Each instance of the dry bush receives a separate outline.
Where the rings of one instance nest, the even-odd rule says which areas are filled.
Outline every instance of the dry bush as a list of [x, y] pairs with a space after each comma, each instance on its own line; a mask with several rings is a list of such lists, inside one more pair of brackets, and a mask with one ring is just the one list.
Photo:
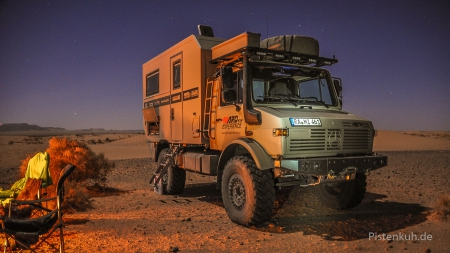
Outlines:
[[450, 195], [442, 195], [438, 200], [434, 209], [434, 211], [432, 214], [432, 218], [434, 219], [444, 221], [442, 220], [447, 220], [449, 215], [450, 215]]
[[90, 197], [91, 195], [85, 184], [81, 183], [73, 182], [74, 181], [70, 182], [67, 182], [65, 186], [65, 197], [64, 206], [65, 210], [70, 211], [68, 212], [79, 211], [85, 211], [90, 208], [92, 207], [92, 202], [91, 204]]
[[37, 195], [40, 188], [41, 188], [42, 182], [42, 181], [37, 179], [29, 178], [26, 182], [24, 187], [23, 188], [19, 193], [15, 199], [18, 200], [33, 200], [37, 199]]
[[[66, 180], [65, 189], [65, 194], [64, 207], [75, 210], [83, 210], [90, 206], [89, 195], [87, 187], [94, 184], [104, 185], [106, 181], [106, 177], [114, 166], [105, 157], [103, 153], [96, 154], [86, 145], [73, 140], [69, 140], [65, 138], [52, 137], [49, 141], [49, 146], [46, 151], [49, 153], [50, 160], [49, 167], [52, 179], [54, 184], [46, 188], [48, 196], [56, 196], [56, 185], [59, 179], [62, 169], [68, 164], [72, 164], [77, 167]], [[21, 162], [20, 171], [23, 178], [27, 169], [28, 161], [35, 155], [31, 155]]]

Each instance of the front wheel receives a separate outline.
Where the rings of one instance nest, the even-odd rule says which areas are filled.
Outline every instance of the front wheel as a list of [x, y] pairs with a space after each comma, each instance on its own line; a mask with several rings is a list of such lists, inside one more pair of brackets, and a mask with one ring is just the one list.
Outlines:
[[[186, 171], [175, 166], [174, 165], [173, 161], [172, 161], [164, 175], [162, 175], [162, 180], [164, 193], [171, 194], [179, 194], [183, 192], [185, 186], [186, 176]], [[169, 151], [169, 149], [165, 147], [160, 153], [158, 157], [158, 168], [164, 159], [170, 159], [172, 158], [166, 157], [166, 155]]]
[[347, 182], [337, 183], [321, 184], [314, 186], [315, 190], [315, 193], [318, 198], [324, 205], [334, 209], [345, 209], [352, 208], [360, 204], [365, 196], [366, 188], [366, 178], [365, 174], [361, 173], [357, 173], [354, 180]]
[[259, 170], [252, 159], [246, 156], [237, 156], [229, 160], [225, 166], [221, 184], [222, 197], [226, 211], [230, 219], [234, 222], [241, 225], [256, 225], [270, 220], [274, 206], [275, 196], [274, 180], [271, 172], [266, 170]]

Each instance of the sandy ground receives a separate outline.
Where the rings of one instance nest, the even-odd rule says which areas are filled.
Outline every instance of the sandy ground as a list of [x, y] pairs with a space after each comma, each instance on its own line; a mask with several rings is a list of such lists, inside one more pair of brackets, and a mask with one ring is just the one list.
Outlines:
[[[360, 205], [350, 210], [337, 211], [322, 207], [310, 188], [294, 187], [277, 192], [276, 210], [271, 221], [256, 227], [242, 227], [230, 221], [223, 207], [220, 193], [215, 188], [214, 178], [188, 172], [185, 192], [177, 196], [157, 195], [147, 183], [156, 167], [148, 157], [148, 149], [144, 135], [121, 133], [70, 135], [69, 138], [87, 142], [102, 140], [102, 144], [89, 144], [93, 151], [102, 152], [117, 165], [109, 176], [107, 185], [123, 190], [123, 194], [93, 199], [94, 208], [86, 212], [65, 215], [67, 222], [65, 237], [67, 252], [200, 252], [420, 252], [450, 252], [450, 221], [438, 221], [431, 214], [439, 197], [450, 192], [450, 187], [447, 176], [450, 165], [450, 132], [405, 132], [379, 131], [374, 144], [374, 150], [389, 156], [388, 166], [374, 172], [369, 176], [366, 197]], [[18, 167], [27, 154], [45, 150], [50, 136], [0, 136], [0, 186], [5, 188], [16, 179]]]

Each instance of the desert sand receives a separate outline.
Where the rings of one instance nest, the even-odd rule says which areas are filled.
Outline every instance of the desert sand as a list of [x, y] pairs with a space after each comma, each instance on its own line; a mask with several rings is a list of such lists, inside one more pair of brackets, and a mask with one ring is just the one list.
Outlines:
[[[188, 173], [185, 191], [177, 196], [157, 195], [147, 183], [156, 167], [154, 162], [148, 158], [148, 148], [144, 134], [120, 133], [70, 134], [65, 137], [86, 142], [94, 152], [103, 152], [116, 166], [108, 178], [108, 186], [122, 190], [123, 194], [93, 198], [93, 209], [66, 215], [65, 239], [67, 252], [275, 252], [450, 252], [450, 222], [436, 219], [433, 214], [438, 200], [442, 195], [450, 195], [450, 187], [447, 176], [450, 165], [450, 132], [409, 132], [379, 131], [374, 143], [374, 151], [389, 155], [388, 166], [369, 174], [366, 197], [360, 205], [352, 209], [337, 211], [321, 206], [310, 187], [294, 187], [277, 192], [276, 210], [271, 221], [255, 227], [242, 227], [230, 221], [223, 207], [220, 192], [215, 189], [214, 177]], [[16, 180], [20, 163], [28, 154], [45, 150], [51, 136], [21, 135], [0, 135], [0, 187], [5, 188]]]

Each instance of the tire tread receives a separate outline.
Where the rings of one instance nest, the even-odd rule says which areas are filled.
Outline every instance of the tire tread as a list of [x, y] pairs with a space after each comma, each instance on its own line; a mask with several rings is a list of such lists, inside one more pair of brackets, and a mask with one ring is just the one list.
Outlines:
[[[246, 222], [242, 223], [238, 221], [239, 224], [244, 225], [255, 225], [263, 223], [269, 220], [272, 216], [273, 208], [274, 208], [275, 196], [274, 180], [271, 172], [266, 170], [259, 170], [256, 166], [254, 162], [250, 157], [242, 155], [234, 157], [228, 161], [226, 166], [230, 163], [236, 163], [234, 162], [242, 163], [245, 167], [252, 179], [252, 186], [255, 193], [255, 204], [251, 214], [251, 218]], [[235, 222], [232, 217], [229, 217]]]

